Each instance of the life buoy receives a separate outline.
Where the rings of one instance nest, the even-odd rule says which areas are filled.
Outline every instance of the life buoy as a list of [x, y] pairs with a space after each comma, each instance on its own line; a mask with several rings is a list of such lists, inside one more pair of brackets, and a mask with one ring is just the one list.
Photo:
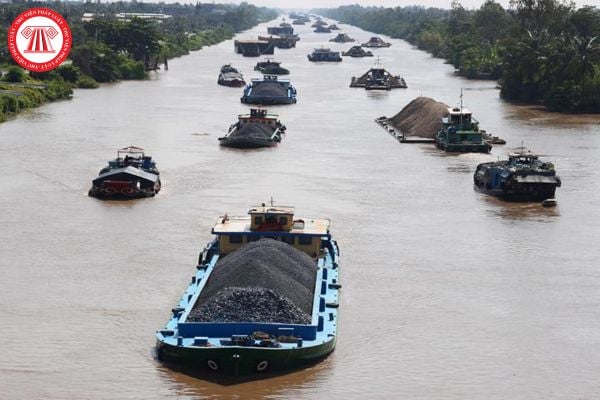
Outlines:
[[263, 360], [257, 364], [256, 369], [258, 372], [262, 372], [266, 370], [269, 366], [269, 362], [265, 360]]
[[106, 187], [103, 189], [106, 194], [113, 194], [117, 191], [112, 187]]
[[210, 369], [214, 371], [218, 371], [219, 368], [217, 362], [216, 362], [213, 360], [209, 360], [208, 359], [207, 364], [209, 368]]
[[133, 188], [129, 187], [125, 187], [121, 189], [121, 193], [122, 193], [129, 196], [133, 195], [135, 192]]

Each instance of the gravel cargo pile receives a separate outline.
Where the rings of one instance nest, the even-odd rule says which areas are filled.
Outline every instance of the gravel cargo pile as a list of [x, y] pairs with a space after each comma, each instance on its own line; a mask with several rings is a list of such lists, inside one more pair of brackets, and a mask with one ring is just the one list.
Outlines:
[[253, 96], [265, 96], [278, 97], [283, 96], [283, 97], [287, 96], [287, 89], [280, 84], [276, 83], [272, 83], [263, 83], [253, 88], [252, 93]]
[[277, 294], [273, 290], [252, 287], [248, 288], [228, 287], [218, 292], [200, 307], [193, 310], [189, 318], [197, 322], [265, 322], [299, 324], [311, 324], [311, 317], [297, 307], [288, 299]]
[[441, 127], [441, 119], [447, 115], [447, 109], [449, 106], [444, 103], [436, 101], [430, 98], [424, 97], [419, 97], [412, 101], [397, 114], [388, 120], [393, 126], [406, 136], [417, 136], [427, 138], [434, 138]]
[[[191, 321], [200, 321], [204, 307], [212, 313], [206, 320], [219, 320], [226, 317], [231, 322], [241, 322], [253, 320], [271, 320], [271, 310], [283, 309], [283, 311], [276, 313], [277, 319], [289, 312], [293, 316], [298, 310], [310, 321], [317, 267], [315, 261], [306, 254], [285, 243], [271, 239], [262, 239], [256, 242], [248, 243], [218, 262], [203, 290], [189, 319]], [[253, 288], [258, 291], [240, 292], [239, 289]], [[262, 297], [268, 304], [256, 300]], [[218, 310], [222, 310], [224, 315], [219, 315]], [[234, 292], [241, 296], [233, 296]]]
[[230, 137], [238, 137], [242, 136], [246, 137], [263, 139], [264, 138], [270, 138], [273, 133], [273, 129], [267, 125], [258, 123], [245, 123], [240, 125], [242, 126]]

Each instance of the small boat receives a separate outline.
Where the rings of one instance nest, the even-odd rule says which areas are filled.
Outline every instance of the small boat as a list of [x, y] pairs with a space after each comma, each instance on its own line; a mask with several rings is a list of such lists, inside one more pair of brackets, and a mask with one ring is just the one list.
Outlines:
[[[263, 204], [250, 209], [247, 216], [220, 216], [212, 229], [215, 238], [202, 251], [190, 283], [179, 302], [171, 311], [171, 316], [164, 328], [156, 332], [156, 357], [168, 366], [192, 368], [198, 373], [239, 376], [254, 376], [258, 374], [287, 372], [313, 363], [324, 358], [335, 349], [337, 334], [340, 284], [339, 279], [339, 247], [330, 234], [330, 219], [296, 218], [294, 207], [267, 205]], [[280, 312], [298, 310], [304, 317], [301, 322]], [[272, 304], [276, 305], [277, 316], [265, 310]], [[280, 281], [290, 282], [281, 286]], [[273, 302], [273, 296], [280, 301]]]
[[530, 152], [510, 153], [508, 160], [484, 163], [478, 165], [474, 175], [474, 186], [477, 191], [512, 201], [541, 201], [543, 206], [556, 206], [555, 193], [556, 188], [561, 186], [561, 180], [556, 174], [553, 163], [541, 161], [538, 155]]
[[447, 116], [442, 119], [442, 124], [441, 128], [436, 135], [436, 146], [441, 149], [448, 152], [474, 152], [489, 153], [492, 147], [484, 138], [481, 130], [479, 130], [479, 122], [473, 118], [470, 110], [461, 107], [459, 108], [448, 108]]
[[289, 24], [285, 23], [285, 25], [281, 25], [277, 27], [268, 27], [267, 29], [267, 33], [271, 35], [293, 35], [294, 31], [293, 27]]
[[247, 85], [244, 90], [243, 95], [240, 99], [242, 103], [267, 105], [282, 104], [293, 104], [297, 101], [296, 97], [297, 93], [295, 88], [291, 84], [289, 80], [281, 80], [275, 75], [264, 75], [263, 79], [252, 79], [251, 84]]
[[93, 180], [92, 187], [88, 193], [89, 196], [103, 199], [130, 199], [148, 197], [152, 197], [160, 191], [161, 185], [159, 176], [159, 172], [151, 156], [147, 156], [142, 148], [131, 146], [117, 150], [117, 158], [108, 162], [107, 166], [101, 169], [97, 178]]
[[245, 85], [245, 81], [242, 74], [235, 68], [230, 65], [231, 64], [226, 64], [221, 67], [220, 72], [218, 78], [218, 84], [225, 86], [232, 87], [240, 87]]
[[267, 58], [266, 60], [258, 62], [254, 68], [255, 70], [267, 75], [285, 75], [289, 74], [289, 70], [284, 68], [280, 66], [281, 62], [274, 61], [273, 59]]
[[383, 41], [380, 37], [371, 37], [369, 41], [360, 45], [363, 47], [374, 47], [372, 48], [391, 47], [391, 43]]
[[324, 21], [320, 19], [317, 19], [311, 26], [311, 27], [316, 28], [320, 26], [323, 27], [329, 25]]
[[329, 29], [325, 26], [320, 25], [316, 27], [314, 31], [316, 33], [331, 33], [331, 30]]
[[328, 48], [318, 48], [314, 49], [313, 53], [307, 56], [309, 61], [316, 62], [341, 62], [342, 60], [339, 52], [332, 51]]
[[258, 57], [262, 55], [274, 54], [275, 45], [274, 44], [264, 40], [234, 40], [234, 49], [237, 54], [241, 54], [245, 57]]
[[218, 139], [221, 146], [236, 148], [255, 148], [276, 146], [281, 140], [282, 133], [285, 133], [286, 128], [279, 120], [277, 115], [271, 114], [267, 114], [267, 110], [263, 109], [251, 109], [249, 114], [243, 114], [238, 116], [238, 122], [230, 126], [228, 133], [224, 136]]
[[351, 42], [355, 42], [355, 39], [350, 38], [347, 34], [343, 33], [339, 33], [335, 38], [329, 40], [330, 42], [343, 43]]
[[305, 25], [306, 23], [305, 21], [301, 19], [297, 19], [292, 22], [292, 25]]
[[398, 75], [393, 75], [386, 70], [378, 61], [372, 68], [360, 77], [352, 77], [350, 87], [361, 87], [367, 90], [390, 90], [396, 88], [408, 88], [404, 79]]
[[359, 57], [372, 57], [373, 55], [372, 51], [365, 50], [360, 46], [357, 45], [352, 47], [348, 50], [344, 52], [342, 52], [342, 56]]
[[332, 31], [335, 30], [340, 30], [339, 26], [338, 28], [337, 25], [333, 24], [332, 24], [328, 26], [328, 29]]

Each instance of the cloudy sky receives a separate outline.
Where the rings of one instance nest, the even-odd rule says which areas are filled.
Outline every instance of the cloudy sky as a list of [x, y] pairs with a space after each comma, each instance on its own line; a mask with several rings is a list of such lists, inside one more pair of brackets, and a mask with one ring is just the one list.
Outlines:
[[[248, 3], [270, 7], [289, 8], [306, 8], [329, 7], [334, 7], [347, 4], [374, 5], [379, 5], [388, 7], [413, 5], [416, 4], [426, 6], [444, 8], [450, 8], [451, 0], [360, 0], [286, 0], [247, 0]], [[462, 5], [466, 8], [478, 8], [485, 0], [459, 0]], [[577, 6], [588, 5], [592, 5], [600, 7], [600, 0], [575, 0]], [[508, 8], [509, 0], [497, 0], [497, 2]], [[228, 2], [239, 3], [239, 0], [215, 0], [215, 2]]]

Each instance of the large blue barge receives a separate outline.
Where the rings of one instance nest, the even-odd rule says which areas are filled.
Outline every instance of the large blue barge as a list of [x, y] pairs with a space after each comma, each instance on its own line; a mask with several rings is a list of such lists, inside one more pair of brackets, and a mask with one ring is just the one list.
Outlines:
[[[217, 236], [201, 253], [197, 267], [189, 285], [179, 302], [172, 310], [171, 316], [165, 327], [156, 333], [158, 359], [169, 364], [181, 365], [209, 373], [239, 376], [270, 372], [276, 373], [295, 369], [314, 362], [326, 356], [334, 350], [337, 338], [339, 295], [339, 250], [329, 231], [330, 223], [329, 219], [294, 219], [294, 207], [267, 206], [263, 205], [251, 208], [249, 217], [221, 216], [212, 231]], [[306, 325], [279, 323], [243, 322], [190, 322], [188, 318], [212, 273], [219, 266], [218, 261], [247, 243], [255, 241], [261, 238], [270, 238], [287, 243], [312, 257], [317, 267], [313, 292], [311, 322]]]
[[240, 100], [243, 103], [265, 105], [290, 104], [296, 103], [296, 97], [297, 93], [295, 87], [291, 85], [289, 80], [280, 79], [275, 75], [264, 75], [263, 79], [252, 79], [251, 84], [247, 85], [244, 89], [243, 95]]

